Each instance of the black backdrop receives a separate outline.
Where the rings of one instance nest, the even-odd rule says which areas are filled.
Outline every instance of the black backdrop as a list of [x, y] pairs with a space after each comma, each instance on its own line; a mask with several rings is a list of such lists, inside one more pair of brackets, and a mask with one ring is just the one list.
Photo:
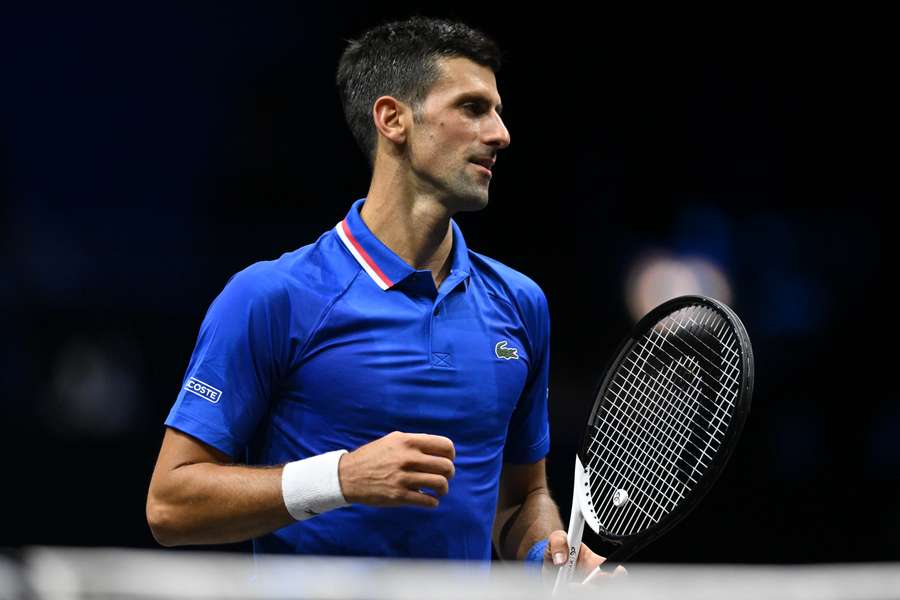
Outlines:
[[[508, 56], [497, 79], [513, 144], [499, 155], [487, 210], [457, 217], [470, 247], [531, 275], [547, 293], [552, 316], [550, 484], [567, 523], [574, 451], [598, 371], [632, 322], [625, 303], [625, 281], [633, 261], [653, 250], [706, 258], [725, 272], [757, 353], [757, 390], [743, 439], [719, 484], [685, 522], [636, 558], [645, 561], [800, 563], [900, 559], [900, 407], [889, 367], [891, 322], [873, 317], [887, 302], [891, 234], [888, 157], [897, 155], [890, 124], [896, 104], [888, 95], [895, 67], [888, 62], [886, 19], [878, 15], [814, 14], [628, 14], [553, 6], [435, 10], [423, 14], [460, 18], [496, 37]], [[146, 490], [163, 431], [162, 422], [176, 396], [205, 310], [233, 272], [308, 243], [339, 220], [368, 187], [368, 170], [342, 119], [333, 80], [343, 41], [385, 18], [412, 15], [407, 8], [306, 7], [303, 3], [216, 3], [67, 6], [46, 4], [0, 11], [0, 266], [0, 311], [3, 322], [3, 515], [0, 545], [12, 549], [35, 544], [156, 546], [143, 516]]]

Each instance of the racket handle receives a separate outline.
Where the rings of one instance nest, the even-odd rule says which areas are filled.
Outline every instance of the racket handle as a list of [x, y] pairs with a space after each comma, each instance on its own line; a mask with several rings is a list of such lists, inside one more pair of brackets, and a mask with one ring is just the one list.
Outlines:
[[567, 530], [568, 556], [567, 562], [561, 566], [557, 574], [557, 578], [552, 591], [553, 595], [557, 594], [558, 590], [565, 587], [571, 580], [574, 574], [577, 561], [580, 551], [581, 543], [585, 521], [582, 514], [578, 497], [577, 496], [580, 488], [576, 485], [573, 492], [573, 498], [572, 507], [569, 525]]

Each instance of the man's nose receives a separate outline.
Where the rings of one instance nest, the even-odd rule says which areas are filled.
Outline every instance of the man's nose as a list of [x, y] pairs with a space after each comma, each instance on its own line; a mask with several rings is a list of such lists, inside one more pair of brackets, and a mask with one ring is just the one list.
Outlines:
[[500, 149], [506, 148], [510, 143], [510, 134], [499, 114], [495, 112], [492, 120], [492, 124], [489, 129], [489, 140]]

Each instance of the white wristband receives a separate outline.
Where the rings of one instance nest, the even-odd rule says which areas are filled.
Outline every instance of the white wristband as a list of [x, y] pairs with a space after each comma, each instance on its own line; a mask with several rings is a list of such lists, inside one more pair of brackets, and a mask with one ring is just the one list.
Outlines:
[[349, 451], [345, 450], [336, 450], [301, 460], [288, 463], [284, 466], [282, 478], [282, 490], [285, 506], [293, 518], [299, 521], [308, 519], [329, 510], [349, 505], [342, 493], [340, 485], [338, 467], [341, 456]]

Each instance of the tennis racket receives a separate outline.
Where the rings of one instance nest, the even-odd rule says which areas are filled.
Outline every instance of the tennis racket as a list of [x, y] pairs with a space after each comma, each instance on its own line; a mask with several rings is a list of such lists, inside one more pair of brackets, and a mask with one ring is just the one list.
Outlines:
[[606, 560], [621, 562], [672, 528], [694, 508], [722, 472], [736, 444], [750, 408], [753, 384], [753, 353], [747, 332], [736, 314], [723, 303], [704, 296], [683, 296], [664, 302], [639, 321], [621, 347], [597, 388], [594, 403], [576, 459], [572, 509], [567, 533], [569, 549], [568, 562], [559, 569], [553, 593], [571, 580], [577, 562], [585, 521], [610, 548]]

